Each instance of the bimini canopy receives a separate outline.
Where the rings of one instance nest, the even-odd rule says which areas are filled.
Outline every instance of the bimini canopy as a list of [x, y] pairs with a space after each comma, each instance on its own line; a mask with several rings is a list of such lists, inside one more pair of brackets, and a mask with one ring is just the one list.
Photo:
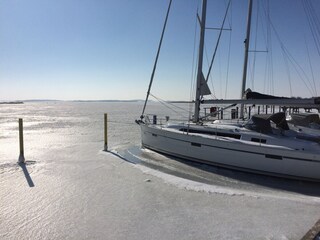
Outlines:
[[247, 127], [258, 132], [265, 133], [272, 133], [271, 122], [275, 123], [277, 127], [283, 130], [289, 130], [289, 129], [284, 112], [278, 112], [280, 113], [271, 114], [267, 114], [253, 115], [251, 119], [246, 126]]

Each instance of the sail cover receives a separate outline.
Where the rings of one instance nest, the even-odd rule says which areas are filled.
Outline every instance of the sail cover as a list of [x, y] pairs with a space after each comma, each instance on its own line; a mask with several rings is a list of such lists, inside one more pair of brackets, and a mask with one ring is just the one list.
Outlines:
[[251, 91], [251, 90], [249, 87], [245, 92], [245, 98], [248, 99], [289, 99], [286, 97], [282, 97], [270, 95], [264, 94], [257, 92]]

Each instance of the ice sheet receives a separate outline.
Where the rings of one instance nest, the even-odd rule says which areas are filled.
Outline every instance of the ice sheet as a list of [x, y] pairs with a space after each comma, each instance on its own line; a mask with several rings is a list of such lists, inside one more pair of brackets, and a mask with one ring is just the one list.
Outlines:
[[[190, 166], [183, 163], [173, 163], [161, 158], [155, 161], [148, 152], [141, 152], [143, 158], [141, 162], [127, 161], [118, 157], [115, 153], [134, 147], [138, 148], [140, 140], [139, 128], [133, 122], [141, 110], [141, 103], [81, 103], [58, 102], [54, 103], [28, 103], [17, 106], [0, 106], [0, 134], [5, 137], [0, 137], [0, 239], [165, 239], [300, 239], [320, 217], [319, 197], [316, 191], [312, 193], [295, 191], [295, 187], [280, 188], [281, 184], [275, 180], [269, 187], [256, 177], [245, 177], [228, 171], [203, 169], [203, 166]], [[28, 163], [24, 169], [16, 163], [19, 156], [17, 128], [14, 124], [19, 116], [25, 118], [25, 156]], [[103, 112], [109, 112], [109, 149], [115, 152], [107, 153], [103, 152]], [[244, 183], [244, 179], [251, 180]]]

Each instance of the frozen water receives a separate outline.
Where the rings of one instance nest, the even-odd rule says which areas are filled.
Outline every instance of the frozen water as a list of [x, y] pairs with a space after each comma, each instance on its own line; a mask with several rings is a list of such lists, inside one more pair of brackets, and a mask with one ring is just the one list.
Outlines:
[[[0, 105], [0, 239], [300, 239], [320, 217], [320, 195], [319, 184], [314, 184], [242, 173], [168, 158], [150, 151], [140, 149], [140, 130], [133, 122], [141, 113], [141, 103], [99, 103], [52, 102], [48, 103], [28, 103], [21, 105]], [[16, 163], [19, 156], [18, 133], [18, 117], [24, 118], [25, 157], [28, 162], [24, 168]], [[106, 111], [109, 115], [109, 147], [111, 152], [103, 152], [103, 115]], [[158, 105], [154, 104], [155, 112], [162, 111], [164, 116], [168, 114]]]

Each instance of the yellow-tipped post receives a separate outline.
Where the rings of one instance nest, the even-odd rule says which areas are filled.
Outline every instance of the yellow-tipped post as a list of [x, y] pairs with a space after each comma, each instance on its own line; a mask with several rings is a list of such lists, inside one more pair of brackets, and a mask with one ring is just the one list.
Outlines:
[[19, 118], [19, 144], [20, 148], [19, 163], [25, 163], [24, 151], [24, 147], [23, 132], [23, 119]]
[[108, 120], [107, 113], [105, 113], [104, 116], [104, 151], [108, 151]]

